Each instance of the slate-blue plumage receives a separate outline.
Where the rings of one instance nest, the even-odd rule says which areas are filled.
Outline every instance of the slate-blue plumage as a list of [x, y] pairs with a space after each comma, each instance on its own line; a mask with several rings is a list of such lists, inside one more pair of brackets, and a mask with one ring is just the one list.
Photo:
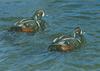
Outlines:
[[31, 18], [27, 19], [23, 19], [15, 23], [15, 26], [10, 29], [11, 30], [16, 30], [14, 31], [19, 30], [19, 31], [22, 30], [23, 31], [25, 29], [29, 29], [33, 31], [33, 32], [42, 31], [40, 30], [45, 30], [45, 29], [47, 25], [46, 21], [41, 18], [45, 16], [45, 14], [44, 10], [40, 9], [38, 10], [36, 10], [34, 14]]
[[49, 46], [48, 50], [51, 51], [65, 51], [63, 52], [69, 51], [81, 46], [85, 41], [85, 40], [82, 30], [81, 31], [80, 27], [76, 27], [74, 31], [74, 36], [72, 37], [73, 36], [69, 36], [63, 35], [54, 39], [52, 44]]

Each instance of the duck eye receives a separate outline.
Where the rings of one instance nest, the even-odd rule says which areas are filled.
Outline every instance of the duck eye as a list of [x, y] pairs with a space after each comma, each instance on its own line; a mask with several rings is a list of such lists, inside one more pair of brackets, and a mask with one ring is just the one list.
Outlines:
[[40, 16], [39, 12], [37, 15], [38, 16]]
[[43, 14], [44, 13], [40, 12], [36, 15], [38, 16], [42, 16]]
[[77, 31], [76, 33], [78, 34], [80, 32]]

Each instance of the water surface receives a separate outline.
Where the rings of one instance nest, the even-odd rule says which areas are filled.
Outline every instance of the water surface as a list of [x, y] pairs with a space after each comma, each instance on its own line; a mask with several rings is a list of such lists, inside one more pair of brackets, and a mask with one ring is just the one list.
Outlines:
[[[36, 35], [24, 33], [16, 33], [5, 31], [0, 31], [0, 71], [100, 71], [100, 25], [100, 1], [98, 0], [0, 0], [0, 25], [3, 26], [10, 26], [14, 24], [17, 21], [23, 18], [27, 18], [31, 17], [36, 9], [44, 9], [46, 12], [46, 14], [49, 15], [43, 18], [48, 22], [48, 27], [45, 32], [41, 32], [34, 34]], [[75, 50], [71, 52], [64, 53], [56, 52], [48, 52], [47, 49], [55, 35], [53, 34], [60, 33], [67, 33], [73, 31], [73, 29], [77, 26], [83, 27], [81, 28], [86, 32], [85, 36], [87, 41], [87, 46], [86, 46], [83, 48]]]

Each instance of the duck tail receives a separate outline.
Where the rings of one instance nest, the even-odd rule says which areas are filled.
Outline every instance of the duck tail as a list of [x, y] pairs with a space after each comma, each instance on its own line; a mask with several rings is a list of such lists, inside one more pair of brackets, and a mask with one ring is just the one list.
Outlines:
[[22, 31], [22, 28], [17, 26], [11, 26], [13, 27], [9, 27], [8, 30], [9, 31], [15, 31], [19, 32]]
[[12, 27], [8, 26], [0, 26], [0, 31], [6, 31], [4, 30], [9, 31], [21, 31], [22, 30], [21, 27], [15, 26], [10, 26]]

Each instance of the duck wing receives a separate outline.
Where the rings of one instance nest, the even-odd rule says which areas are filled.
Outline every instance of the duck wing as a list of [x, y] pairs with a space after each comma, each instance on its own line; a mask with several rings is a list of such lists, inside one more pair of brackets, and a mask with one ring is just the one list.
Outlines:
[[32, 28], [37, 26], [35, 21], [30, 19], [23, 19], [15, 23], [15, 25], [20, 27], [27, 28], [25, 27], [29, 28]]

